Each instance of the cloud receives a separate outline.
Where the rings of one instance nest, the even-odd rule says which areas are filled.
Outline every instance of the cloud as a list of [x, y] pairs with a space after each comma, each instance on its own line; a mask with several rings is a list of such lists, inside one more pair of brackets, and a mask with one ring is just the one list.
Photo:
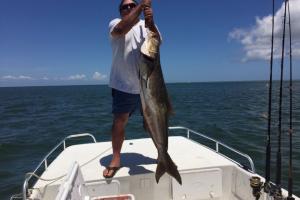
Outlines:
[[67, 80], [83, 80], [87, 77], [86, 76], [85, 74], [79, 74], [75, 75], [72, 75], [67, 78]]
[[95, 72], [92, 77], [94, 80], [105, 80], [107, 76], [102, 74], [98, 72]]
[[18, 76], [6, 75], [7, 76], [3, 76], [2, 79], [9, 80], [32, 80], [33, 78], [29, 76], [26, 76], [22, 75]]
[[[245, 55], [242, 61], [255, 60], [269, 60], [271, 51], [272, 15], [268, 15], [261, 18], [256, 17], [256, 23], [254, 26], [246, 28], [237, 28], [230, 32], [229, 37], [230, 40], [235, 40], [242, 44]], [[291, 23], [293, 56], [297, 58], [300, 58], [300, 0], [290, 0]], [[282, 39], [283, 29], [284, 3], [283, 3], [279, 10], [275, 13], [274, 24], [274, 58], [281, 58], [281, 53]], [[286, 27], [286, 44], [289, 44], [289, 35], [288, 33], [289, 29], [288, 24]], [[286, 48], [286, 53], [289, 54], [289, 48]], [[287, 21], [288, 23], [288, 16]]]
[[99, 73], [101, 72], [96, 72], [91, 76], [93, 77], [88, 77], [84, 74], [77, 74], [59, 78], [57, 77], [52, 78], [47, 76], [43, 76], [38, 78], [34, 78], [30, 76], [20, 75], [19, 76], [7, 75], [0, 77], [0, 80], [32, 80], [51, 81], [80, 81], [84, 80], [89, 81], [94, 80], [101, 81], [106, 80], [107, 76], [107, 75]]
[[49, 80], [49, 78], [45, 76], [45, 77], [42, 78], [42, 80]]

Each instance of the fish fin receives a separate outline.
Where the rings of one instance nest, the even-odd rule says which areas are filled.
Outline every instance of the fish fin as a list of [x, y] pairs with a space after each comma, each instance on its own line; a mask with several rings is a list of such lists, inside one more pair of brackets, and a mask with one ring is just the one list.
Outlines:
[[143, 62], [147, 64], [147, 66], [149, 69], [147, 75], [149, 77], [150, 77], [155, 68], [157, 60], [158, 59], [155, 59], [151, 58], [146, 55], [142, 54], [143, 60]]
[[164, 173], [166, 172], [171, 176], [176, 179], [179, 184], [182, 185], [182, 182], [181, 177], [176, 165], [175, 164], [172, 160], [168, 153], [165, 153], [165, 155], [160, 157], [160, 159], [158, 162], [158, 163], [155, 176], [158, 184], [159, 180]]
[[149, 78], [148, 76], [146, 83], [146, 88], [149, 88]]
[[147, 79], [142, 78], [141, 81], [142, 79], [142, 85], [146, 85], [147, 88]]
[[149, 128], [149, 127], [145, 118], [144, 116], [143, 118], [143, 127], [146, 132], [150, 133]]
[[162, 162], [158, 162], [157, 169], [156, 167], [156, 172], [155, 176], [157, 184], [159, 181], [159, 180], [161, 177], [166, 171], [166, 170]]
[[168, 96], [167, 103], [167, 107], [168, 115], [170, 116], [171, 115], [175, 115], [175, 113], [173, 109], [172, 102], [171, 104], [170, 96]]
[[142, 53], [142, 55], [146, 62], [151, 62], [151, 63], [155, 62], [155, 58], [152, 58]]

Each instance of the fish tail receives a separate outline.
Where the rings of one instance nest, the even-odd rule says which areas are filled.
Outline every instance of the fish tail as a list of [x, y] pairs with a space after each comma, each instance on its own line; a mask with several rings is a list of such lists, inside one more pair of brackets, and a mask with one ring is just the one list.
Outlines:
[[166, 154], [164, 156], [160, 156], [159, 160], [158, 158], [158, 163], [155, 176], [157, 184], [159, 181], [159, 180], [164, 173], [166, 172], [171, 176], [175, 178], [180, 185], [182, 184], [181, 176], [180, 175], [176, 165], [175, 164], [172, 160], [168, 153], [164, 153]]

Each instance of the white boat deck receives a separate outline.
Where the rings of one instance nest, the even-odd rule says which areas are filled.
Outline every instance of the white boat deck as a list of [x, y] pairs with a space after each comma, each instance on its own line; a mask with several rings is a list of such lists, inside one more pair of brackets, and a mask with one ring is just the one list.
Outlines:
[[[104, 180], [102, 173], [106, 166], [108, 166], [112, 156], [112, 151], [111, 142], [103, 142], [99, 143], [95, 143], [75, 145], [67, 148], [55, 159], [44, 173], [43, 172], [42, 178], [49, 179], [66, 175], [71, 165], [75, 161], [79, 164], [83, 177], [86, 182]], [[185, 171], [210, 168], [215, 168], [236, 165], [227, 159], [204, 146], [200, 145], [189, 139], [179, 136], [169, 137], [169, 154], [178, 167], [178, 171]], [[156, 165], [157, 151], [151, 139], [146, 137], [145, 139], [125, 140], [122, 149], [122, 167], [115, 176], [115, 178], [119, 178], [148, 173], [155, 173]], [[42, 187], [50, 183], [48, 182], [40, 180], [35, 187]], [[60, 184], [63, 179], [58, 179], [60, 180], [51, 183], [50, 185]]]
[[[157, 151], [151, 139], [150, 138], [131, 140], [125, 140], [122, 149], [122, 158], [121, 156], [122, 167], [111, 181], [103, 178], [102, 173], [106, 166], [109, 165], [112, 155], [111, 142], [107, 142], [83, 144], [67, 147], [48, 167], [41, 176], [44, 179], [53, 179], [64, 176], [54, 181], [48, 181], [38, 180], [31, 191], [30, 198], [47, 200], [55, 199], [60, 190], [66, 180], [66, 175], [70, 173], [70, 168], [74, 162], [78, 163], [80, 174], [76, 173], [82, 183], [73, 183], [77, 181], [70, 181], [78, 188], [83, 187], [85, 196], [91, 199], [101, 196], [121, 195], [128, 194], [133, 195], [135, 199], [152, 200], [156, 199], [167, 200], [177, 200], [181, 199], [202, 200], [253, 200], [252, 190], [249, 180], [251, 176], [256, 175], [243, 169], [235, 163], [212, 150], [202, 145], [184, 137], [178, 136], [169, 137], [169, 147], [168, 151], [171, 157], [177, 166], [182, 178], [182, 185], [178, 184], [175, 179], [166, 174], [161, 178], [159, 184], [156, 183], [155, 178]], [[262, 199], [267, 199], [264, 195]]]

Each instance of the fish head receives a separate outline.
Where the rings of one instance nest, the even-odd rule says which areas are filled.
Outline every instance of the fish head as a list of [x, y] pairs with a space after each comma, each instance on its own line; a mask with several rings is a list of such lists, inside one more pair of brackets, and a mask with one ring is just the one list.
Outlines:
[[147, 39], [144, 42], [141, 47], [141, 53], [147, 57], [151, 59], [155, 59], [157, 56], [159, 52], [160, 40], [157, 38], [156, 33], [149, 31]]
[[149, 31], [148, 32], [148, 36], [141, 46], [141, 61], [139, 67], [139, 74], [142, 81], [143, 79], [143, 82], [148, 82], [148, 79], [152, 73], [155, 68], [160, 64], [159, 57], [159, 51], [160, 41], [157, 37], [157, 34], [153, 32]]

